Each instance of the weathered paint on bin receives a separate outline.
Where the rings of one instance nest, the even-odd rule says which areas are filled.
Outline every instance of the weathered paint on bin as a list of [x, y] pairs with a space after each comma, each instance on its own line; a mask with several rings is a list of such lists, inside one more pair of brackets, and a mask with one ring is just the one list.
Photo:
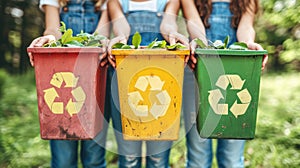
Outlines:
[[102, 129], [106, 80], [106, 67], [100, 67], [99, 62], [99, 54], [103, 53], [103, 49], [99, 48], [28, 48], [27, 51], [32, 53], [34, 60], [34, 65], [36, 81], [40, 127], [41, 139], [54, 139], [81, 140], [94, 138]]
[[201, 137], [208, 138], [253, 139], [255, 134], [257, 110], [258, 106], [261, 70], [263, 56], [268, 53], [266, 51], [236, 50], [227, 50], [197, 49], [196, 52], [198, 59], [196, 74], [199, 86], [199, 109], [197, 121], [198, 125], [198, 129]]
[[162, 49], [138, 49], [126, 50], [116, 49], [111, 52], [116, 58], [119, 95], [123, 137], [127, 140], [174, 140], [178, 139], [180, 120], [181, 105], [183, 80], [184, 60], [185, 56], [189, 55], [189, 50], [183, 50], [169, 51]]

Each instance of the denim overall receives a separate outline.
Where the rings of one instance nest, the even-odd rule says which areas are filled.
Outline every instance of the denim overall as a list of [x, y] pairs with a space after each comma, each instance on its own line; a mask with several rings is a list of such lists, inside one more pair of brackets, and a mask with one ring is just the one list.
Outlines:
[[[72, 140], [50, 140], [51, 154], [51, 168], [78, 168], [78, 148], [80, 148], [80, 156], [83, 167], [93, 167], [102, 168], [106, 167], [105, 154], [105, 148], [101, 147], [105, 145], [106, 133], [107, 129], [103, 128], [103, 131], [96, 137], [100, 139], [104, 139], [103, 142], [98, 142], [91, 140], [84, 140], [80, 141]], [[79, 34], [81, 30], [88, 33], [93, 33], [97, 26], [100, 15], [100, 11], [95, 12], [94, 3], [92, 0], [79, 1], [75, 0], [69, 0], [67, 6], [63, 7], [60, 15], [60, 19], [65, 23], [67, 28], [72, 28], [73, 32], [73, 35]], [[104, 143], [101, 146], [97, 143]]]
[[[193, 167], [202, 168], [209, 168], [212, 166], [213, 154], [212, 139], [204, 139], [200, 137], [197, 131], [197, 127], [195, 122], [197, 114], [196, 106], [195, 101], [198, 97], [197, 92], [198, 94], [198, 86], [196, 81], [192, 72], [186, 68], [185, 70], [183, 90], [183, 109], [185, 122], [185, 126], [187, 134], [186, 136], [187, 150], [187, 161], [186, 166], [189, 168]], [[237, 40], [236, 35], [236, 29], [231, 27], [231, 22], [232, 14], [229, 7], [230, 3], [226, 2], [214, 2], [212, 5], [212, 13], [209, 18], [210, 28], [206, 29], [206, 33], [207, 39], [213, 42], [216, 40], [224, 40], [227, 35], [230, 35], [230, 40], [229, 45]], [[240, 168], [244, 167], [244, 158], [243, 154], [244, 150], [244, 145], [245, 141], [243, 140], [217, 139], [217, 149], [216, 154], [219, 168]]]
[[[127, 167], [136, 168], [142, 168], [142, 145], [143, 141], [129, 141], [123, 139], [121, 121], [121, 116], [119, 110], [119, 104], [117, 80], [116, 75], [113, 75], [111, 83], [111, 88], [113, 104], [112, 109], [112, 113], [111, 113], [113, 124], [115, 130], [115, 134], [118, 145], [119, 161], [118, 159], [119, 168]], [[162, 13], [168, 0], [157, 0], [157, 12], [145, 11], [129, 11], [128, 8], [129, 0], [122, 0], [124, 14], [131, 27], [131, 35], [128, 41], [128, 44], [131, 44], [132, 35], [137, 31], [142, 35], [142, 41], [141, 45], [147, 45], [157, 38], [158, 41], [163, 39], [160, 33], [160, 25], [162, 18]], [[146, 168], [165, 168], [169, 167], [169, 159], [170, 149], [172, 145], [172, 141], [144, 141], [146, 145]]]
[[80, 34], [81, 30], [87, 33], [94, 33], [101, 15], [101, 11], [95, 9], [94, 2], [93, 0], [71, 0], [69, 1], [68, 1], [67, 5], [63, 7], [61, 12], [60, 15], [61, 21], [65, 22], [67, 28], [72, 28], [73, 32], [73, 35]]
[[232, 28], [231, 23], [232, 14], [229, 8], [230, 3], [226, 2], [217, 2], [212, 4], [212, 12], [208, 21], [209, 21], [210, 26], [206, 31], [206, 35], [207, 39], [213, 42], [216, 40], [220, 40], [223, 41], [226, 37], [228, 34], [230, 38], [229, 45], [237, 41], [236, 34], [236, 28]]
[[123, 12], [129, 24], [131, 29], [130, 34], [128, 41], [128, 44], [132, 45], [132, 37], [135, 32], [139, 32], [141, 34], [142, 38], [141, 46], [144, 46], [149, 44], [154, 40], [157, 38], [158, 41], [164, 39], [160, 33], [160, 26], [162, 19], [165, 6], [167, 2], [167, 0], [157, 0], [157, 12], [139, 10], [141, 11], [130, 11], [129, 8], [129, 0], [122, 0], [123, 10]]

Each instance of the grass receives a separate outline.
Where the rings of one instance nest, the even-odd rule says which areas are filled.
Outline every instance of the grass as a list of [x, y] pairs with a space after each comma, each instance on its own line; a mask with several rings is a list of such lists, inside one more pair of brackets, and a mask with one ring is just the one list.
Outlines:
[[[245, 151], [245, 166], [251, 168], [277, 168], [286, 167], [293, 168], [300, 167], [300, 87], [299, 74], [295, 73], [290, 73], [286, 74], [263, 74], [261, 82], [261, 88], [256, 132], [256, 136], [254, 140], [247, 141]], [[0, 134], [0, 167], [26, 168], [27, 167], [50, 167], [50, 155], [48, 141], [40, 139], [34, 75], [33, 72], [20, 76], [11, 76], [0, 70]], [[185, 139], [183, 138], [175, 144], [171, 151], [170, 163], [173, 168], [179, 168], [184, 167], [186, 154]], [[107, 145], [108, 149], [106, 157], [109, 168], [113, 167], [117, 167], [117, 162], [116, 147], [111, 126], [109, 129]]]

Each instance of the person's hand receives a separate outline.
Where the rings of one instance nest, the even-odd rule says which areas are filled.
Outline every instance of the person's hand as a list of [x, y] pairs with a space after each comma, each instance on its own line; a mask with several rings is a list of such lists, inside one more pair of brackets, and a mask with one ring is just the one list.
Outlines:
[[[186, 46], [187, 47], [189, 47], [189, 42], [188, 38], [181, 34], [177, 32], [172, 33], [168, 34], [168, 37], [167, 41], [171, 44], [169, 45], [173, 45], [177, 43], [178, 42]], [[185, 63], [187, 63], [189, 59], [189, 56], [186, 56], [185, 59]]]
[[103, 39], [105, 40], [101, 40], [101, 44], [103, 45], [102, 48], [103, 48], [103, 52], [99, 57], [100, 62], [100, 66], [105, 67], [103, 66], [107, 65], [108, 61], [107, 57], [107, 53], [106, 50], [107, 52], [107, 47], [109, 43], [109, 39]]
[[116, 66], [115, 60], [116, 62], [116, 60], [114, 56], [113, 56], [111, 52], [112, 50], [113, 45], [117, 43], [120, 43], [127, 44], [127, 38], [124, 36], [118, 36], [114, 38], [110, 40], [110, 41], [107, 48], [108, 52], [108, 60], [111, 65], [115, 68]]
[[[54, 41], [57, 39], [52, 35], [47, 35], [45, 36], [39, 37], [33, 40], [29, 46], [30, 47], [41, 47], [45, 44], [52, 41]], [[31, 52], [28, 52], [29, 59], [32, 66], [34, 66], [34, 59]]]
[[[253, 50], [264, 50], [262, 46], [260, 44], [253, 42], [249, 42], [247, 43], [248, 49]], [[268, 59], [268, 55], [267, 54], [263, 56], [262, 67], [262, 71], [264, 69], [267, 63]]]
[[190, 43], [190, 57], [188, 63], [188, 64], [192, 70], [194, 70], [196, 66], [197, 62], [197, 60], [195, 56], [195, 50], [197, 46], [197, 42], [196, 44], [195, 40], [192, 40]]
[[[197, 44], [195, 40], [196, 40], [196, 38], [194, 39], [190, 42], [190, 58], [188, 62], [189, 65], [192, 70], [194, 70], [196, 66], [197, 62], [197, 59], [195, 55], [195, 50], [198, 45]], [[207, 40], [205, 39], [203, 40], [202, 38], [202, 40], [205, 45], [207, 45]]]

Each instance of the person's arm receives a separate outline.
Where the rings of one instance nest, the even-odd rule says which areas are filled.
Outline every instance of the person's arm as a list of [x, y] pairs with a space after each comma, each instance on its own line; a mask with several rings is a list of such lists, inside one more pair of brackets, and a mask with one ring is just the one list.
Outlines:
[[106, 48], [109, 42], [110, 29], [110, 25], [108, 13], [107, 9], [101, 11], [101, 17], [99, 21], [96, 29], [95, 32], [106, 37], [106, 39], [102, 40], [101, 39], [101, 44], [104, 46], [102, 47], [104, 51], [99, 57], [101, 67], [106, 65], [108, 60], [107, 59], [107, 55]]
[[185, 18], [187, 23], [187, 27], [190, 37], [190, 39], [201, 38], [199, 39], [205, 40], [206, 38], [205, 28], [203, 23], [201, 19], [194, 3], [194, 0], [181, 0], [183, 15]]
[[[60, 22], [59, 12], [59, 8], [49, 5], [44, 5], [43, 7], [45, 14], [45, 30], [43, 34], [44, 36], [39, 37], [33, 40], [29, 46], [30, 47], [41, 47], [45, 44], [51, 41], [54, 41], [62, 36], [61, 32], [59, 32]], [[33, 57], [31, 53], [28, 53], [29, 59], [32, 66], [34, 66], [34, 61]]]
[[[205, 44], [207, 42], [206, 37], [205, 28], [203, 23], [200, 17], [197, 9], [195, 5], [194, 0], [181, 0], [181, 2], [183, 14], [186, 20], [187, 26], [188, 31], [190, 36], [190, 39], [200, 38]], [[189, 63], [192, 69], [194, 69], [197, 62], [197, 60], [194, 55], [195, 51], [195, 49], [197, 45], [193, 39], [190, 44], [191, 55], [189, 59], [190, 61]]]
[[[246, 43], [249, 49], [254, 50], [263, 50], [262, 46], [260, 45], [261, 44], [255, 43], [255, 32], [253, 24], [254, 24], [255, 15], [254, 10], [250, 10], [253, 9], [254, 9], [254, 4], [253, 0], [252, 1], [252, 3], [250, 3], [250, 7], [242, 16], [237, 29], [237, 37], [238, 41]], [[264, 69], [268, 59], [268, 57], [266, 54], [263, 59], [262, 65], [262, 69]]]
[[115, 61], [115, 59], [111, 53], [112, 46], [118, 42], [126, 44], [130, 34], [130, 26], [126, 19], [126, 17], [124, 16], [122, 8], [118, 0], [109, 0], [107, 4], [108, 12], [109, 16], [112, 23], [112, 27], [115, 38], [111, 39], [108, 45], [108, 52], [109, 56], [108, 59], [112, 66], [114, 67], [116, 66]]
[[101, 17], [98, 23], [97, 27], [95, 31], [96, 32], [99, 34], [104, 36], [108, 38], [110, 35], [110, 22], [108, 13], [107, 9], [103, 10], [102, 9], [101, 16]]
[[126, 19], [126, 17], [124, 16], [122, 8], [118, 0], [109, 0], [107, 6], [108, 4], [108, 13], [112, 22], [112, 26], [113, 32], [115, 36], [115, 37], [120, 36], [121, 36], [127, 40], [130, 34], [130, 26]]
[[51, 35], [55, 36], [56, 39], [59, 39], [61, 36], [62, 35], [60, 31], [59, 32], [60, 23], [59, 8], [52, 6], [48, 5], [44, 5], [43, 8], [45, 12], [45, 30], [43, 34], [46, 35]]
[[163, 36], [170, 44], [171, 45], [175, 44], [178, 41], [187, 46], [189, 45], [188, 40], [186, 37], [179, 33], [178, 32], [177, 19], [177, 15], [180, 8], [180, 0], [169, 0], [169, 1], [166, 6], [165, 11], [160, 28], [161, 32]]

